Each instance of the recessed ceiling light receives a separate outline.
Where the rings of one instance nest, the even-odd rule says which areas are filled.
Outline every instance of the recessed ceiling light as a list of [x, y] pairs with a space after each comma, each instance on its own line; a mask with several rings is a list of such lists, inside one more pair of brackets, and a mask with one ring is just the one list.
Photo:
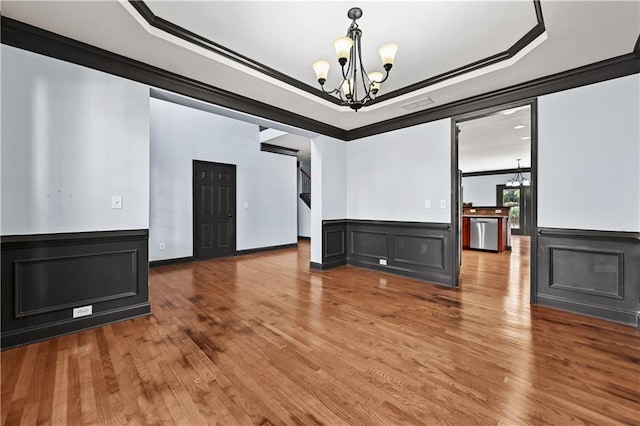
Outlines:
[[521, 124], [514, 126], [514, 129], [521, 129], [527, 127], [524, 125]]
[[510, 115], [515, 113], [516, 111], [516, 109], [509, 109], [511, 110], [507, 110], [500, 112], [505, 115]]
[[530, 136], [524, 136], [526, 137], [521, 137], [521, 140], [526, 140], [530, 139]]

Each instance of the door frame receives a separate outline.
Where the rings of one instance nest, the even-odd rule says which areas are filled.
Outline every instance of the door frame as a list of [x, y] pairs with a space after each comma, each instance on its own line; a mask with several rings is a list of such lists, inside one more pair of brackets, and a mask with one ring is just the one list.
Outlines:
[[233, 256], [237, 254], [237, 165], [235, 164], [215, 162], [210, 161], [193, 159], [192, 162], [192, 243], [193, 259], [196, 261], [200, 260], [198, 256], [198, 251], [196, 241], [197, 225], [196, 216], [197, 218], [196, 207], [196, 168], [197, 164], [211, 165], [228, 166], [233, 167], [234, 178], [236, 181], [234, 185], [234, 190], [235, 192], [234, 199], [236, 203], [235, 209], [235, 213], [233, 217], [234, 224], [233, 229]]
[[[530, 237], [530, 303], [534, 305], [537, 301], [537, 264], [538, 236], [537, 228], [538, 180], [538, 111], [537, 98], [529, 98], [521, 100], [451, 117], [451, 165], [450, 169], [451, 185], [451, 233], [452, 237], [451, 254], [454, 266], [460, 262], [458, 251], [458, 242], [461, 237], [461, 230], [458, 221], [458, 217], [461, 208], [458, 204], [459, 191], [457, 180], [459, 153], [458, 144], [459, 134], [458, 123], [488, 116], [507, 109], [530, 105], [531, 131], [530, 138], [531, 158], [531, 195], [530, 206], [531, 210]], [[459, 273], [453, 267], [452, 287], [458, 287]]]

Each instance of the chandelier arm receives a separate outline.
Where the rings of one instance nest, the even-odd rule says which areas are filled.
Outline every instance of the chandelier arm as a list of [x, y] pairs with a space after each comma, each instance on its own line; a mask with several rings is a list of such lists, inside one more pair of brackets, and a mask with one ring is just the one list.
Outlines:
[[387, 71], [385, 68], [385, 77], [379, 82], [380, 84], [385, 82], [388, 78], [390, 73], [388, 69]]
[[319, 86], [321, 87], [322, 92], [326, 93], [327, 94], [333, 94], [337, 92], [337, 89], [335, 89], [328, 91], [330, 90], [325, 90], [324, 85]]
[[[341, 69], [343, 80], [345, 80], [348, 78], [348, 74], [351, 66], [351, 61], [349, 61], [349, 62], [345, 73], [345, 66], [343, 65], [341, 65]], [[338, 86], [341, 87], [341, 86], [342, 85]]]

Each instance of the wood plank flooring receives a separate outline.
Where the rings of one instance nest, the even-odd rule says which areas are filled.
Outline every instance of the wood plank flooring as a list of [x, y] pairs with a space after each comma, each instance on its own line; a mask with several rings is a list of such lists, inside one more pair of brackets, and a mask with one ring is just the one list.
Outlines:
[[460, 289], [453, 291], [423, 282], [346, 266], [325, 272], [309, 272], [309, 243], [301, 242], [298, 248], [218, 260], [153, 268], [149, 277], [153, 315], [6, 351], [1, 354], [2, 402], [2, 425], [60, 424], [251, 425], [376, 425], [499, 424], [503, 425], [640, 424], [640, 334], [633, 328], [528, 304], [529, 240], [515, 237], [512, 255], [464, 251]]

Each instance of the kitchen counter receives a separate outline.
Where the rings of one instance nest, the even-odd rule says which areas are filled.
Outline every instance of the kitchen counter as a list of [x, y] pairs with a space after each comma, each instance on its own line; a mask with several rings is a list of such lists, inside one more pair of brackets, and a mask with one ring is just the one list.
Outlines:
[[507, 214], [502, 214], [486, 215], [470, 214], [468, 215], [466, 214], [462, 216], [464, 217], [475, 218], [507, 218], [510, 216]]
[[[462, 245], [464, 249], [474, 249], [488, 251], [503, 252], [511, 249], [511, 234], [509, 213], [510, 207], [495, 207], [470, 208], [468, 207], [463, 208], [462, 223]], [[481, 219], [490, 219], [484, 223]]]

